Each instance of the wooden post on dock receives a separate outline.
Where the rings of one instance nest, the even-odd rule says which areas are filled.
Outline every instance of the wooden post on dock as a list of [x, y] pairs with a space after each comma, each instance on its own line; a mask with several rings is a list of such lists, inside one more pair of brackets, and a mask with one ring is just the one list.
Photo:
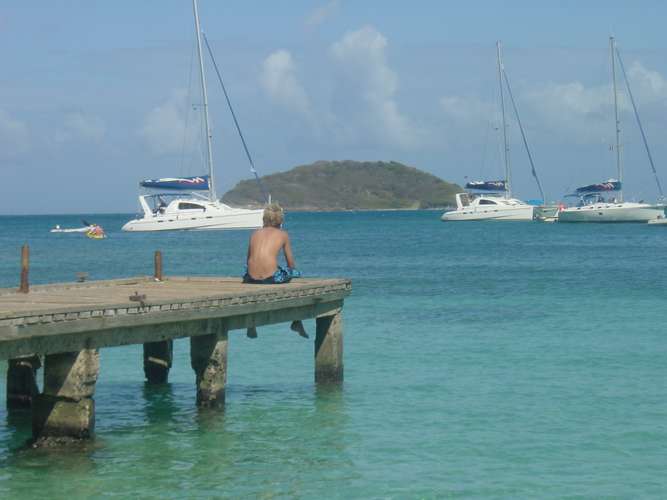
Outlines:
[[29, 269], [29, 247], [27, 244], [23, 244], [21, 251], [21, 265], [20, 286], [18, 291], [21, 293], [29, 293], [29, 283], [28, 279]]
[[36, 355], [32, 355], [8, 360], [6, 391], [6, 404], [8, 409], [30, 408], [39, 391], [36, 382], [36, 372], [41, 366], [40, 358]]
[[196, 374], [197, 396], [197, 405], [201, 407], [213, 407], [225, 405], [225, 392], [227, 361], [228, 333], [221, 321], [208, 321], [215, 332], [205, 335], [191, 337], [191, 365]]
[[315, 356], [315, 379], [316, 383], [339, 383], [343, 381], [344, 370], [343, 367], [343, 333], [342, 314], [339, 312], [334, 315], [319, 317], [316, 320]]
[[163, 281], [163, 267], [162, 254], [160, 250], [156, 250], [154, 254], [154, 279], [157, 281]]
[[64, 438], [83, 439], [92, 437], [94, 433], [95, 416], [93, 395], [99, 371], [99, 351], [95, 349], [85, 349], [81, 351], [46, 355], [44, 365], [44, 392], [37, 397], [33, 406], [32, 423], [33, 439]]

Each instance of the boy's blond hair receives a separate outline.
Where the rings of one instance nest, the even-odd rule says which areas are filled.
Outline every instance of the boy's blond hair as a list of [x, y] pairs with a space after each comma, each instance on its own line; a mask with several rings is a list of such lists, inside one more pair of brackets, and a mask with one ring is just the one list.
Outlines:
[[264, 208], [263, 219], [263, 223], [264, 227], [280, 227], [284, 221], [283, 210], [277, 203], [271, 203]]

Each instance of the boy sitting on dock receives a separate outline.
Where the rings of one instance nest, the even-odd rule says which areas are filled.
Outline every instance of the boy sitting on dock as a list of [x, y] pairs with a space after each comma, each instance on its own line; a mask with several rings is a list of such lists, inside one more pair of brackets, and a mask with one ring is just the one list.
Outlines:
[[[263, 227], [252, 234], [249, 243], [247, 257], [247, 269], [243, 279], [243, 283], [256, 284], [281, 284], [290, 282], [292, 278], [299, 277], [300, 273], [295, 270], [296, 265], [292, 252], [288, 233], [281, 228], [284, 220], [282, 207], [275, 203], [271, 203], [265, 209], [263, 215]], [[292, 321], [291, 329], [303, 336], [308, 338], [301, 321]], [[287, 268], [280, 266], [278, 260], [281, 249], [285, 257]], [[256, 337], [256, 329], [251, 327], [248, 331], [248, 337]]]
[[[294, 277], [299, 277], [300, 273], [294, 269], [296, 266], [292, 252], [288, 233], [281, 228], [284, 220], [282, 208], [277, 203], [272, 203], [265, 208], [263, 216], [263, 227], [255, 231], [250, 238], [247, 257], [247, 270], [243, 279], [244, 283], [265, 284], [273, 284], [288, 283]], [[282, 249], [288, 267], [284, 268], [278, 264], [278, 256]]]

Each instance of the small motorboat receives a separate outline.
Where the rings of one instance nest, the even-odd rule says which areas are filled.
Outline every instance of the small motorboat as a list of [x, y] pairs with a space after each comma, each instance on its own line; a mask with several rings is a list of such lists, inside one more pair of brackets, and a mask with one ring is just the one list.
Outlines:
[[91, 230], [97, 224], [90, 223], [86, 220], [82, 220], [83, 227], [69, 228], [64, 228], [59, 225], [54, 226], [50, 231], [52, 233], [85, 233]]
[[75, 228], [63, 228], [59, 225], [57, 225], [49, 231], [52, 233], [85, 233], [90, 230], [90, 226]]

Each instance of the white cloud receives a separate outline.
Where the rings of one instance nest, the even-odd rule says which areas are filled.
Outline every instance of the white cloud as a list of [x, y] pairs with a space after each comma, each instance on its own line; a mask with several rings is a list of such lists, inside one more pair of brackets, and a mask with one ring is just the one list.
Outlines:
[[638, 105], [660, 101], [665, 101], [667, 98], [667, 80], [659, 73], [646, 68], [639, 62], [637, 61], [632, 64], [628, 71], [628, 75], [635, 99], [639, 101]]
[[[188, 120], [186, 118], [189, 107], [187, 101], [187, 94], [183, 89], [173, 90], [170, 97], [164, 102], [150, 111], [145, 118], [143, 126], [138, 134], [143, 137], [151, 151], [157, 154], [170, 154], [182, 152], [184, 145], [189, 148], [193, 145], [194, 119]], [[190, 123], [186, 131], [186, 122]]]
[[263, 62], [260, 78], [260, 83], [271, 99], [275, 102], [293, 111], [306, 115], [310, 115], [310, 102], [307, 94], [297, 77], [296, 67], [291, 54], [285, 50], [278, 50], [269, 55]]
[[[541, 133], [582, 143], [608, 141], [613, 127], [613, 96], [611, 83], [599, 85], [587, 86], [578, 81], [562, 83], [551, 82], [521, 89], [515, 94], [522, 117], [523, 122], [539, 123], [538, 128]], [[498, 117], [497, 104], [480, 100], [474, 97], [448, 96], [440, 99], [440, 104], [443, 110], [455, 125], [469, 126], [477, 123], [486, 116], [488, 120]], [[633, 92], [641, 111], [642, 105], [660, 103], [667, 104], [667, 81], [658, 73], [647, 70], [637, 63], [628, 72]], [[626, 115], [633, 111], [623, 82], [618, 80], [618, 95], [619, 111], [627, 116], [623, 120], [632, 119]], [[508, 108], [508, 121], [514, 122], [512, 111]]]
[[[346, 34], [342, 38], [331, 46], [331, 53], [338, 66], [340, 73], [340, 89], [350, 102], [346, 110], [364, 123], [364, 127], [374, 133], [379, 141], [407, 148], [417, 145], [420, 141], [421, 132], [416, 129], [399, 110], [395, 97], [398, 86], [398, 76], [387, 64], [385, 53], [387, 39], [371, 25]], [[342, 118], [349, 122], [350, 116]]]
[[485, 102], [475, 97], [451, 96], [447, 96], [440, 99], [440, 105], [443, 111], [451, 118], [459, 123], [467, 125], [478, 125], [481, 123], [487, 123], [495, 118], [497, 113], [492, 103]]
[[83, 141], [97, 143], [101, 142], [106, 132], [106, 128], [104, 122], [101, 118], [93, 116], [87, 116], [79, 112], [67, 114], [64, 118], [61, 127], [55, 132], [55, 140], [59, 143], [63, 143], [73, 141]]
[[0, 108], [0, 157], [5, 158], [12, 158], [23, 153], [27, 150], [29, 142], [29, 133], [27, 125], [23, 122], [14, 118], [5, 111]]
[[[595, 86], [586, 86], [579, 81], [565, 83], [549, 83], [540, 87], [526, 90], [526, 97], [534, 111], [543, 119], [546, 126], [559, 129], [566, 135], [574, 138], [578, 141], [606, 140], [613, 129], [613, 92], [611, 83]], [[640, 111], [651, 111], [648, 105], [655, 111], [656, 104], [667, 105], [667, 81], [657, 72], [647, 69], [638, 62], [634, 62], [628, 71], [628, 79]], [[619, 74], [618, 83], [618, 102], [619, 112], [625, 115], [624, 121], [633, 120], [627, 114], [633, 112], [623, 77]]]
[[605, 114], [612, 104], [612, 91], [609, 85], [586, 87], [581, 82], [570, 82], [560, 84], [550, 83], [544, 86], [529, 91], [527, 96], [532, 100], [536, 108], [545, 110], [552, 114], [584, 117]]
[[320, 25], [325, 22], [328, 18], [332, 17], [337, 11], [339, 7], [339, 0], [331, 0], [323, 5], [315, 9], [306, 17], [305, 22], [306, 27], [310, 28], [314, 28]]

